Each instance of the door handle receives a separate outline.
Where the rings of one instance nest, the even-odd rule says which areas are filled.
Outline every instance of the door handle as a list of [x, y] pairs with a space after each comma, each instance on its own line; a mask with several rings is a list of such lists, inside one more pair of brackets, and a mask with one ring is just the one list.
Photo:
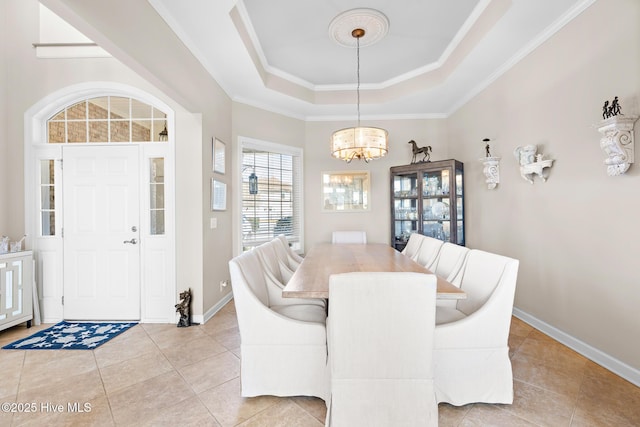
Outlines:
[[127, 244], [135, 244], [133, 245], [137, 244], [137, 240], [134, 238], [130, 239], [132, 240], [126, 240], [122, 243]]

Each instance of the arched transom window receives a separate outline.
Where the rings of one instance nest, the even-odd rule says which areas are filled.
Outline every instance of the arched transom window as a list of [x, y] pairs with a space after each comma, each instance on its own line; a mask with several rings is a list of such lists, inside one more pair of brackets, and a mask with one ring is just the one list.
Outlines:
[[48, 143], [125, 143], [164, 142], [168, 140], [167, 121], [167, 114], [153, 106], [132, 98], [115, 96], [102, 96], [81, 101], [67, 107], [53, 115], [47, 122]]

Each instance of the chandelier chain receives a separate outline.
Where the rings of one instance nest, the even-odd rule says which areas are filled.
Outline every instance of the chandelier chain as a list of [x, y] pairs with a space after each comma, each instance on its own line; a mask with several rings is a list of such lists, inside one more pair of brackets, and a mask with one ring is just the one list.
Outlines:
[[360, 127], [360, 37], [356, 37], [357, 45], [357, 126]]
[[373, 127], [361, 128], [360, 91], [360, 38], [366, 34], [364, 28], [354, 28], [351, 33], [352, 37], [356, 38], [357, 82], [356, 90], [357, 100], [357, 127], [341, 129], [333, 133], [331, 139], [331, 152], [334, 157], [344, 160], [349, 164], [354, 159], [364, 160], [367, 164], [370, 160], [380, 158], [386, 155], [388, 151], [388, 132], [384, 129]]

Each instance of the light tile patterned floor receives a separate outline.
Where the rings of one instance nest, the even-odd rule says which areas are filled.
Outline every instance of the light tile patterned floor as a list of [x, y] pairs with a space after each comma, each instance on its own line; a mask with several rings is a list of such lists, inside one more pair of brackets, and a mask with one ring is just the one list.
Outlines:
[[[21, 413], [0, 412], [0, 426], [270, 426], [322, 426], [327, 411], [321, 399], [301, 397], [283, 398], [271, 397], [241, 398], [239, 378], [240, 340], [234, 307], [231, 301], [206, 324], [187, 328], [178, 328], [174, 325], [145, 324], [136, 326], [93, 351], [0, 350], [0, 402], [14, 403], [14, 409], [21, 405]], [[607, 427], [640, 426], [640, 389], [595, 364], [515, 318], [512, 323], [510, 341], [514, 378], [515, 401], [513, 405], [472, 404], [457, 408], [443, 403], [439, 407], [439, 426], [528, 426], [571, 427], [600, 426]], [[50, 325], [43, 325], [29, 329], [22, 325], [0, 332], [0, 346], [24, 337]]]

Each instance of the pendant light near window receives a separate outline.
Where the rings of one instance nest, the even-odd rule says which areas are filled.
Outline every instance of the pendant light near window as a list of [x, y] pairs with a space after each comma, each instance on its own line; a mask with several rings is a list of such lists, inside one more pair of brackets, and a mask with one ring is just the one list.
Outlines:
[[253, 195], [257, 195], [258, 193], [258, 178], [254, 171], [252, 172], [249, 177], [249, 194]]
[[167, 129], [166, 122], [163, 130], [159, 132], [159, 141], [168, 141], [168, 131]]
[[251, 167], [252, 171], [248, 178], [249, 188], [249, 194], [252, 195], [257, 195], [258, 193], [258, 177], [255, 172], [256, 167], [255, 166], [255, 152], [251, 154], [253, 154], [253, 166], [251, 166], [247, 165], [242, 168], [242, 172], [245, 173], [243, 172]]
[[331, 153], [333, 157], [344, 160], [349, 164], [354, 158], [368, 162], [372, 159], [380, 158], [386, 155], [388, 151], [388, 132], [383, 129], [375, 127], [360, 127], [360, 40], [365, 34], [365, 30], [361, 28], [355, 28], [350, 34], [356, 39], [357, 61], [357, 127], [341, 129], [333, 133], [331, 139]]

